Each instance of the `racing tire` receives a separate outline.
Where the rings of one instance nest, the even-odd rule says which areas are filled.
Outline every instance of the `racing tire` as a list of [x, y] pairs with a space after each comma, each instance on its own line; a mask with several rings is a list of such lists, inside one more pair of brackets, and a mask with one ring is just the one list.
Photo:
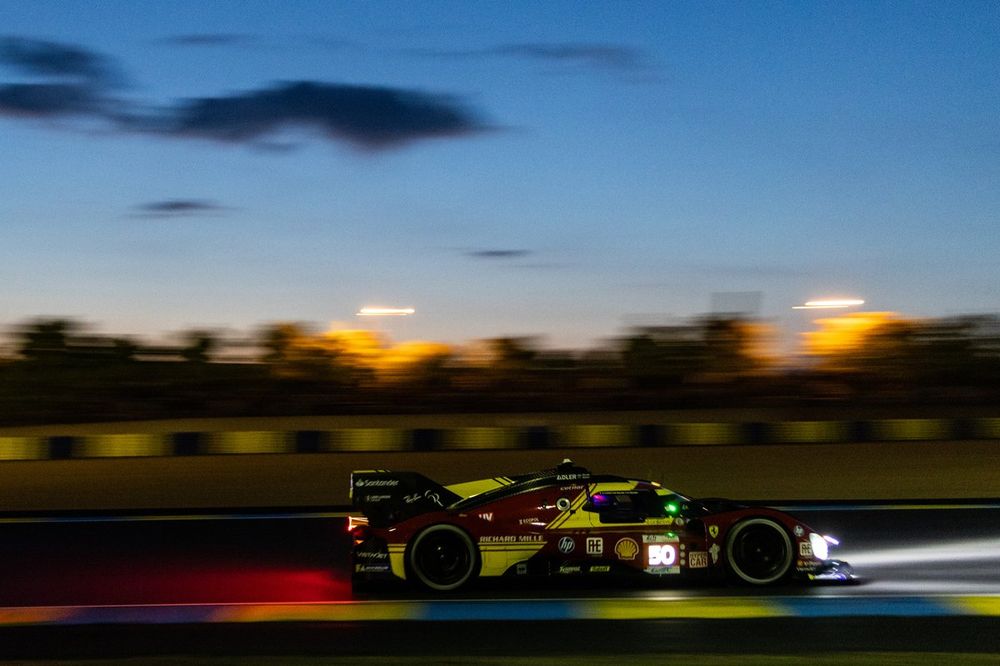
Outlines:
[[439, 524], [429, 527], [417, 535], [408, 551], [407, 562], [408, 568], [416, 581], [424, 587], [434, 591], [445, 592], [456, 590], [469, 582], [476, 572], [479, 562], [477, 550], [468, 534], [458, 527], [448, 524]]
[[792, 540], [784, 528], [776, 522], [767, 518], [751, 518], [738, 523], [730, 530], [726, 540], [726, 554], [729, 571], [738, 582], [759, 586], [777, 584], [789, 576], [794, 560]]

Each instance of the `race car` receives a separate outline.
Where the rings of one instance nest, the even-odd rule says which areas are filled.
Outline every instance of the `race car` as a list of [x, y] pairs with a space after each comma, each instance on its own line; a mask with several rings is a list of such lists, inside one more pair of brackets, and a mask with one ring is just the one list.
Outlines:
[[738, 583], [764, 587], [791, 579], [851, 581], [855, 577], [848, 563], [828, 558], [828, 550], [838, 541], [817, 532], [789, 514], [771, 508], [741, 505], [722, 499], [692, 499], [662, 487], [659, 483], [593, 473], [567, 459], [554, 468], [518, 476], [505, 476], [443, 486], [416, 472], [354, 471], [351, 477], [351, 500], [360, 516], [352, 515], [348, 522], [353, 539], [352, 578], [358, 588], [377, 581], [408, 581], [435, 592], [453, 591], [483, 577], [550, 575], [591, 577], [630, 574], [710, 580], [727, 578]]

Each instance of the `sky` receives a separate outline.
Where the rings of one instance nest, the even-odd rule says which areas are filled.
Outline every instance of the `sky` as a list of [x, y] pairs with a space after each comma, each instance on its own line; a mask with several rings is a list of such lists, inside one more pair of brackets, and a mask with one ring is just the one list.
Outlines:
[[822, 296], [863, 298], [867, 308], [927, 317], [1000, 311], [1000, 231], [1000, 2], [538, 2], [86, 1], [0, 0], [0, 327], [8, 328], [40, 316], [70, 316], [107, 332], [153, 335], [199, 327], [249, 331], [268, 321], [365, 326], [354, 314], [365, 305], [414, 307], [415, 316], [376, 323], [393, 337], [457, 342], [503, 335], [533, 335], [554, 346], [585, 347], [637, 323], [672, 323], [736, 302], [784, 328], [802, 327], [811, 315], [791, 307]]

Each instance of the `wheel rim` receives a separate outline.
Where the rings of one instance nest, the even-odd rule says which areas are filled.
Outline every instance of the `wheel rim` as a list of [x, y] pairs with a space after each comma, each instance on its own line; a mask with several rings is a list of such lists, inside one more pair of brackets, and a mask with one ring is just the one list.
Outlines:
[[419, 537], [414, 547], [412, 562], [414, 571], [422, 582], [434, 589], [445, 590], [457, 588], [470, 576], [474, 561], [469, 542], [466, 536], [452, 529], [438, 529], [432, 528]]
[[737, 526], [737, 530], [730, 539], [729, 548], [730, 562], [736, 574], [745, 581], [756, 584], [764, 584], [774, 582], [783, 577], [789, 569], [792, 557], [790, 540], [784, 530], [770, 520], [756, 519]]

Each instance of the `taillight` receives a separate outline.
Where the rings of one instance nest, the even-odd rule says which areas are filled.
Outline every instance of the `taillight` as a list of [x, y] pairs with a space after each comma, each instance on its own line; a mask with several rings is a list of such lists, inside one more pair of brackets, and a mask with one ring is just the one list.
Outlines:
[[363, 516], [348, 516], [347, 523], [347, 531], [351, 534], [355, 547], [366, 540], [369, 536], [368, 519]]

